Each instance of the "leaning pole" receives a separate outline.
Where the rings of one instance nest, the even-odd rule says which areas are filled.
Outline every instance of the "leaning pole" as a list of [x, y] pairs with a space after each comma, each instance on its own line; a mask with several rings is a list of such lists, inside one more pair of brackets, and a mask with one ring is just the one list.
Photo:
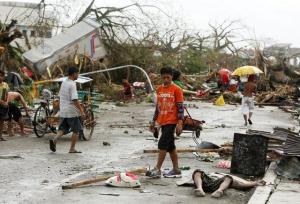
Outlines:
[[90, 72], [85, 72], [87, 73], [80, 74], [80, 76], [83, 76], [95, 74], [99, 73], [112, 71], [126, 68], [134, 68], [140, 70], [145, 76], [150, 86], [151, 92], [154, 92], [154, 89], [150, 79], [146, 71], [142, 68], [138, 66], [134, 65], [123, 65], [125, 66], [121, 66], [109, 68], [101, 70], [94, 71]]

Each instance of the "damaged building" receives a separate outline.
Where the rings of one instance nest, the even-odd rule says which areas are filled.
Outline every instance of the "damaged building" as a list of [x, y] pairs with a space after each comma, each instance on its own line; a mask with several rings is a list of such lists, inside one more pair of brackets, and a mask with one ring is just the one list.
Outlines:
[[16, 21], [15, 26], [11, 30], [18, 29], [22, 34], [24, 39], [17, 39], [11, 44], [14, 46], [16, 45], [15, 42], [25, 49], [30, 49], [31, 46], [37, 45], [41, 43], [44, 38], [50, 38], [54, 35], [55, 30], [53, 25], [55, 25], [57, 21], [56, 17], [49, 11], [45, 9], [43, 4], [33, 3], [19, 2], [8, 1], [4, 2], [0, 2], [0, 23], [6, 26], [9, 25], [12, 21]]

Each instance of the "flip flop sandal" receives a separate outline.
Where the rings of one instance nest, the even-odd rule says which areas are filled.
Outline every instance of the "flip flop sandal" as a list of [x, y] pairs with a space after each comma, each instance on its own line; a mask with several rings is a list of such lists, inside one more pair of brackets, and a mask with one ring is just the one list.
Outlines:
[[55, 145], [54, 140], [49, 140], [50, 149], [52, 152], [56, 152], [56, 143]]
[[0, 140], [1, 141], [5, 141], [7, 140], [1, 137]]
[[76, 153], [74, 154], [79, 153], [83, 153], [80, 151], [74, 150], [76, 151], [69, 151], [69, 153]]

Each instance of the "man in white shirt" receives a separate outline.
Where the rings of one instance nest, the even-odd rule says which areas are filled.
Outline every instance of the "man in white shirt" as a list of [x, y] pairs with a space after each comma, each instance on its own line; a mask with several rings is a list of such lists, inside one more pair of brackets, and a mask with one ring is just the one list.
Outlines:
[[75, 81], [78, 77], [80, 71], [75, 67], [70, 67], [68, 70], [68, 77], [61, 85], [59, 94], [60, 98], [60, 122], [57, 136], [53, 139], [50, 140], [50, 147], [51, 151], [56, 152], [56, 144], [58, 139], [65, 134], [67, 134], [71, 128], [72, 136], [72, 140], [70, 149], [68, 153], [82, 153], [74, 148], [77, 141], [79, 133], [82, 129], [82, 125], [80, 117], [84, 117], [84, 112], [78, 100], [78, 95]]

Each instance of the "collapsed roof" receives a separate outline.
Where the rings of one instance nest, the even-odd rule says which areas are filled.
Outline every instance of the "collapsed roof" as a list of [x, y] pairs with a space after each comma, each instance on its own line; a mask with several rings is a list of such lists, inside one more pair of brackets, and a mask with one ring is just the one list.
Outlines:
[[85, 19], [67, 29], [58, 35], [50, 39], [46, 39], [42, 44], [24, 53], [23, 56], [26, 62], [34, 68], [40, 75], [46, 72], [48, 68], [56, 62], [60, 60], [76, 54], [82, 54], [87, 56], [93, 59], [98, 59], [102, 58], [106, 55], [106, 51], [102, 42], [99, 29], [101, 25], [98, 23], [90, 19]]

